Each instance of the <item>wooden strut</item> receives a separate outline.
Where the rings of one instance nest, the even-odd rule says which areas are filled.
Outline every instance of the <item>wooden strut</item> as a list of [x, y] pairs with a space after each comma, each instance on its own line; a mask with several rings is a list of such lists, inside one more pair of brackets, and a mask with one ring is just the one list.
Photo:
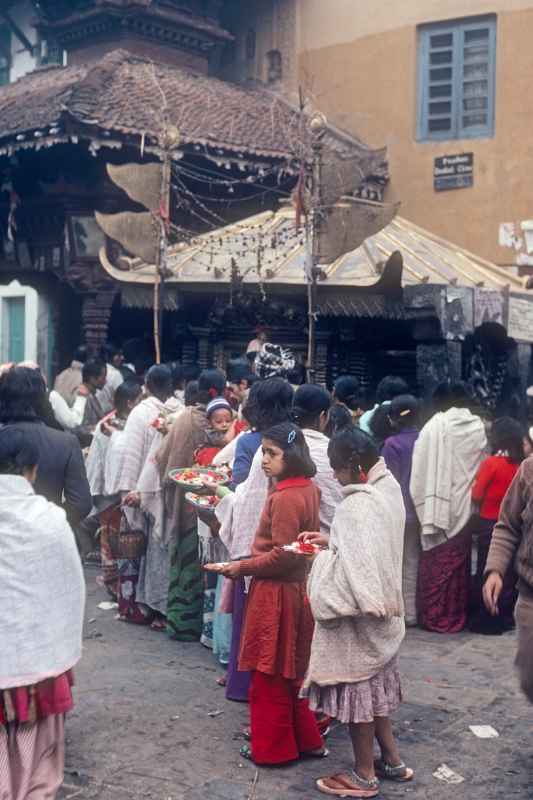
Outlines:
[[307, 276], [308, 322], [307, 380], [311, 383], [314, 381], [315, 367], [316, 313], [316, 282], [319, 251], [319, 234], [322, 221], [322, 140], [325, 131], [321, 130], [313, 134], [312, 189], [312, 253], [311, 274]]
[[167, 240], [167, 225], [169, 218], [169, 203], [171, 168], [171, 160], [169, 152], [165, 152], [162, 174], [161, 201], [159, 215], [160, 237], [160, 243], [157, 255], [155, 278], [154, 282], [153, 323], [154, 344], [156, 364], [161, 364], [161, 349], [162, 315], [163, 308], [162, 295], [164, 276], [166, 268]]

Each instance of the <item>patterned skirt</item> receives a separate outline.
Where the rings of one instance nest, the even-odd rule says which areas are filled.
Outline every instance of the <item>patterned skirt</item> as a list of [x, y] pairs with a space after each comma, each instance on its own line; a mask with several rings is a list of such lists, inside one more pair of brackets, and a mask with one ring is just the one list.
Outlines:
[[388, 717], [395, 713], [399, 707], [402, 699], [401, 684], [397, 658], [395, 656], [386, 666], [370, 679], [354, 683], [346, 683], [329, 686], [320, 686], [314, 683], [302, 691], [302, 696], [309, 698], [309, 705], [312, 710], [321, 712], [344, 723], [370, 723], [377, 717]]
[[203, 575], [198, 556], [198, 538], [196, 520], [193, 525], [179, 532], [177, 539], [171, 546], [171, 554], [167, 611], [167, 632], [170, 638], [180, 641], [198, 641], [201, 636], [203, 624]]

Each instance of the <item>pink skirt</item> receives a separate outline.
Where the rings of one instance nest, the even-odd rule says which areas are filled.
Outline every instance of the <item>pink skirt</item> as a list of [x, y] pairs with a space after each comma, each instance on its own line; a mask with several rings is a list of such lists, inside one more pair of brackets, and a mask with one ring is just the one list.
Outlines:
[[63, 781], [65, 749], [64, 738], [64, 714], [57, 714], [48, 716], [33, 723], [12, 722], [0, 727], [0, 797], [12, 800], [25, 800], [30, 797], [42, 800], [54, 800]]
[[354, 683], [346, 683], [329, 686], [321, 686], [313, 683], [301, 693], [309, 699], [309, 705], [312, 710], [321, 712], [330, 717], [338, 719], [342, 723], [371, 723], [377, 717], [389, 717], [398, 710], [402, 700], [401, 684], [397, 658], [395, 656], [386, 666], [370, 679]]

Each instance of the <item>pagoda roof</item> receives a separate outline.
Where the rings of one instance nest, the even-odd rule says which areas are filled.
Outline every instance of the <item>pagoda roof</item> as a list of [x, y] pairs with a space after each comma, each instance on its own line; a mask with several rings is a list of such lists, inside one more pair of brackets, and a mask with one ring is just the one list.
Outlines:
[[[216, 153], [300, 161], [309, 156], [310, 140], [308, 119], [278, 95], [262, 87], [249, 87], [228, 82], [136, 56], [125, 50], [115, 50], [105, 55], [98, 61], [85, 64], [39, 69], [8, 85], [0, 87], [0, 156], [26, 148], [38, 149], [62, 142], [88, 140], [95, 146], [121, 146], [125, 143], [135, 144], [148, 152], [160, 153], [159, 141], [165, 127], [170, 124], [178, 129], [182, 145], [191, 145], [210, 154]], [[370, 149], [357, 138], [328, 126], [324, 141], [325, 148], [330, 148], [342, 157], [355, 158], [362, 182], [371, 175], [388, 179], [386, 149]]]

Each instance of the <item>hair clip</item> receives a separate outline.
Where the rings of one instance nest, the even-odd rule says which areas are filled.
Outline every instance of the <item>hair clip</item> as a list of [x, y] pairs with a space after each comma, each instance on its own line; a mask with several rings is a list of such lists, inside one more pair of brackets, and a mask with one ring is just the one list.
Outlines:
[[408, 415], [412, 412], [411, 411], [410, 409], [406, 409], [402, 411], [401, 411], [399, 415], [399, 416], [403, 417]]
[[296, 437], [296, 432], [294, 429], [290, 431], [287, 441], [289, 443], [287, 444], [291, 444], [295, 441]]

